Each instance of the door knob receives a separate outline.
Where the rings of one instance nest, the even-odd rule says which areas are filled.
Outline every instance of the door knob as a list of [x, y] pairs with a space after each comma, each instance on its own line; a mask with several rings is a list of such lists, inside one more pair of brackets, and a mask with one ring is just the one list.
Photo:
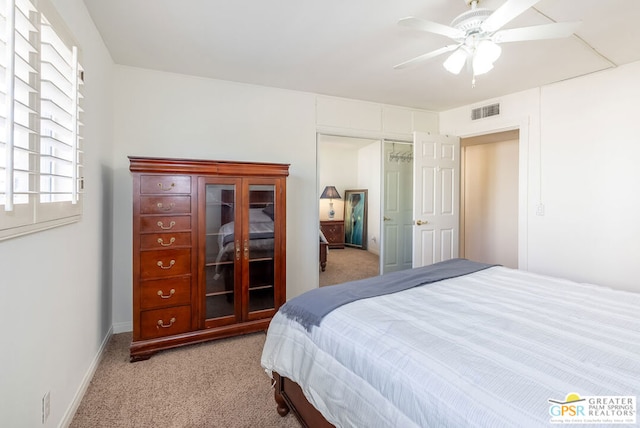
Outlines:
[[416, 225], [419, 225], [417, 226], [421, 225], [426, 224], [429, 222], [427, 221], [418, 220], [416, 221]]
[[383, 221], [388, 221], [392, 220], [391, 218], [384, 216], [383, 219]]

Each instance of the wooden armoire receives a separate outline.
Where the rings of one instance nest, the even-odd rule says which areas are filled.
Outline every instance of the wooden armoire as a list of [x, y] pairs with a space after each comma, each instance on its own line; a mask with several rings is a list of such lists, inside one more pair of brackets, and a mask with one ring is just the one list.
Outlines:
[[130, 361], [146, 359], [159, 350], [267, 329], [271, 318], [286, 299], [286, 181], [289, 165], [285, 164], [140, 157], [129, 156], [130, 170], [133, 176], [133, 337], [130, 349]]

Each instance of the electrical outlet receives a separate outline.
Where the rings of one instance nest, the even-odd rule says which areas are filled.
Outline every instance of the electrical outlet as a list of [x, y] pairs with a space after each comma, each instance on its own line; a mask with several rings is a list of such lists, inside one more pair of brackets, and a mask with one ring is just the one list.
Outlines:
[[45, 424], [50, 414], [50, 391], [47, 391], [45, 395], [43, 396], [42, 401], [42, 423]]
[[536, 211], [536, 215], [539, 216], [544, 216], [545, 214], [545, 208], [544, 204], [540, 203], [541, 204], [538, 204]]

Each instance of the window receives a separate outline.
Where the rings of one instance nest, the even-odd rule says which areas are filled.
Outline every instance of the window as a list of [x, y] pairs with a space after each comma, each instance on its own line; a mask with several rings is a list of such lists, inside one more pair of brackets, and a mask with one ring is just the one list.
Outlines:
[[83, 159], [80, 116], [82, 112], [80, 107], [83, 72], [78, 59], [78, 49], [68, 31], [49, 3], [42, 0], [0, 0], [0, 240], [76, 221], [82, 213]]

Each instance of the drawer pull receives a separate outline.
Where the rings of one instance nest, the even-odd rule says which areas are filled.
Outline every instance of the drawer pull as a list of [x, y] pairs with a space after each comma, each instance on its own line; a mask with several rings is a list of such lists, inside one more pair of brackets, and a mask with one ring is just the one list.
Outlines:
[[174, 242], [175, 244], [175, 237], [171, 237], [169, 241], [169, 243], [164, 243], [164, 242], [163, 238], [158, 238], [157, 241], [160, 245], [166, 247], [172, 245]]
[[163, 261], [158, 261], [156, 265], [162, 269], [166, 269], [164, 270], [170, 269], [173, 267], [176, 261], [172, 259], [169, 263], [169, 266], [164, 266]]
[[176, 225], [175, 221], [171, 221], [169, 224], [169, 226], [165, 227], [162, 221], [158, 221], [157, 224], [161, 229], [165, 230], [169, 230]]
[[158, 296], [163, 299], [168, 299], [172, 297], [175, 293], [175, 289], [171, 289], [169, 293], [169, 295], [164, 295], [163, 291], [162, 290], [158, 290], [157, 293]]
[[164, 204], [160, 202], [158, 203], [157, 204], [157, 208], [164, 211], [170, 211], [175, 207], [175, 203], [171, 202], [168, 206], [164, 206]]
[[167, 328], [171, 327], [175, 322], [176, 320], [175, 316], [174, 318], [173, 316], [170, 320], [169, 324], [167, 325], [164, 324], [163, 320], [158, 320], [157, 325], [158, 327]]
[[245, 260], [248, 260], [249, 258], [249, 247], [248, 240], [245, 239], [244, 242], [244, 256]]
[[240, 260], [240, 254], [241, 250], [240, 245], [240, 241], [238, 240], [236, 241], [235, 250], [236, 260]]
[[163, 183], [158, 183], [158, 187], [163, 191], [168, 191], [172, 190], [175, 186], [175, 183], [172, 182], [169, 187], [164, 187]]

